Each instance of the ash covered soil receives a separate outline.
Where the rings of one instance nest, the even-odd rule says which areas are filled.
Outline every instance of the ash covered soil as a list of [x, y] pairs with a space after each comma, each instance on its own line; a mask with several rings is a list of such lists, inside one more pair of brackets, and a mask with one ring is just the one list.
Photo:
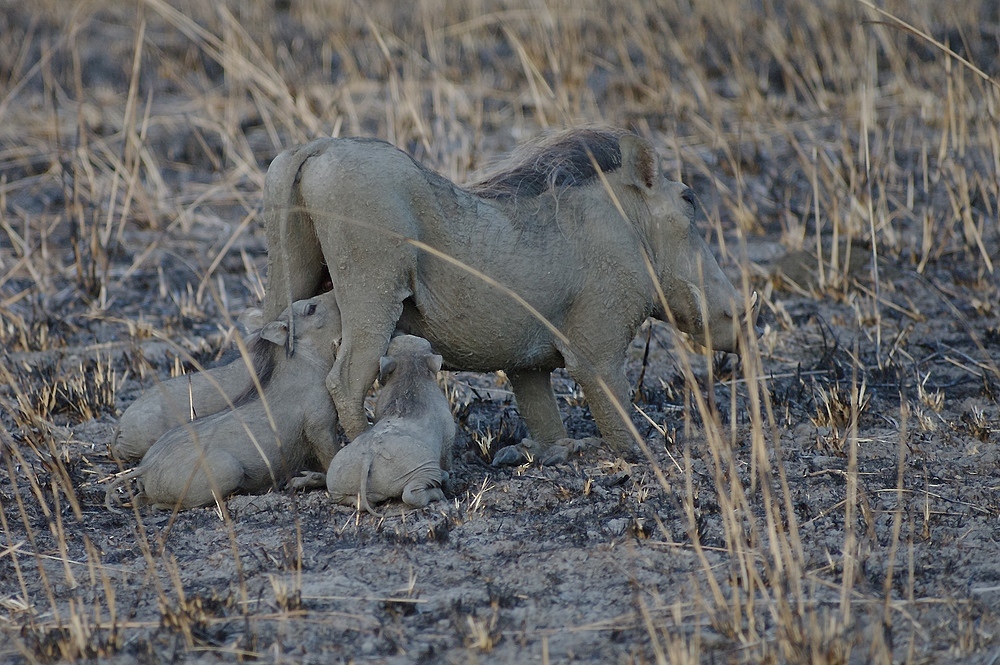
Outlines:
[[[726, 621], [713, 621], [707, 566], [726, 590], [734, 571], [711, 454], [698, 422], [684, 423], [685, 383], [665, 345], [669, 331], [656, 323], [647, 354], [644, 334], [635, 340], [629, 362], [633, 381], [647, 365], [635, 403], [666, 435], [639, 414], [633, 420], [653, 453], [617, 456], [604, 447], [585, 451], [561, 466], [498, 469], [486, 464], [480, 442], [499, 448], [526, 434], [500, 379], [453, 373], [443, 379], [461, 425], [447, 501], [411, 513], [390, 502], [380, 518], [332, 504], [323, 491], [233, 497], [226, 502], [227, 520], [214, 507], [170, 513], [111, 514], [103, 508], [105, 482], [118, 470], [106, 451], [116, 421], [111, 408], [93, 421], [54, 417], [56, 455], [23, 451], [40, 487], [31, 488], [18, 465], [15, 488], [5, 476], [4, 499], [9, 542], [20, 548], [18, 571], [11, 556], [4, 557], [3, 594], [8, 603], [21, 597], [20, 574], [30, 594], [65, 608], [109, 586], [113, 590], [117, 631], [121, 663], [143, 654], [209, 661], [242, 653], [320, 663], [339, 658], [391, 662], [509, 662], [527, 656], [602, 662], [647, 659], [653, 648], [647, 620], [674, 640], [689, 639], [717, 658], [740, 659], [741, 644]], [[996, 445], [996, 382], [972, 361], [980, 350], [927, 281], [901, 276], [895, 284], [927, 319], [883, 321], [884, 344], [907, 363], [876, 365], [854, 373], [852, 355], [862, 344], [850, 327], [855, 312], [843, 305], [776, 293], [795, 325], [764, 358], [775, 409], [783, 462], [804, 556], [803, 583], [812, 587], [812, 600], [833, 614], [839, 605], [849, 459], [846, 422], [815, 425], [828, 403], [843, 404], [853, 381], [865, 381], [866, 406], [858, 422], [855, 617], [842, 637], [866, 653], [881, 612], [895, 514], [902, 518], [892, 594], [900, 607], [891, 628], [895, 643], [911, 644], [926, 662], [976, 661], [994, 642], [998, 626], [1000, 473]], [[567, 425], [575, 437], [595, 433], [588, 410], [570, 380], [556, 381]], [[738, 413], [732, 440], [735, 469], [748, 489], [753, 479], [747, 417]], [[142, 381], [129, 377], [120, 384], [114, 408], [120, 410], [173, 364], [167, 351]], [[913, 408], [903, 441], [902, 503], [897, 494], [901, 430], [900, 395], [911, 393]], [[49, 493], [58, 465], [72, 478], [76, 505]], [[919, 403], [912, 366], [919, 367], [928, 394], [944, 394], [938, 411]], [[714, 396], [727, 424], [732, 385], [718, 379]], [[25, 646], [43, 653], [53, 634], [21, 631]], [[33, 494], [40, 491], [63, 524], [54, 531]], [[112, 365], [135, 363], [139, 343]], [[16, 491], [24, 500], [25, 518], [10, 496]], [[764, 514], [759, 492], [749, 503]], [[100, 585], [88, 591], [87, 579], [96, 574]], [[737, 400], [742, 406], [746, 391], [737, 382]], [[971, 289], [949, 280], [947, 288]]]
[[[707, 210], [721, 210], [728, 255], [719, 257], [735, 282], [744, 273], [763, 298], [759, 369], [749, 370], [734, 357], [687, 355], [667, 324], [646, 323], [631, 346], [627, 368], [635, 393], [632, 419], [650, 452], [588, 448], [556, 467], [493, 468], [491, 453], [527, 435], [502, 376], [444, 372], [441, 379], [460, 427], [446, 501], [413, 512], [387, 503], [378, 517], [332, 504], [324, 491], [231, 497], [222, 508], [112, 514], [104, 508], [105, 487], [121, 470], [106, 450], [119, 414], [158, 380], [232, 357], [232, 317], [258, 303], [266, 277], [266, 250], [257, 210], [262, 172], [280, 148], [302, 134], [270, 125], [247, 99], [227, 111], [217, 98], [215, 126], [184, 107], [191, 82], [143, 61], [148, 78], [151, 103], [148, 132], [127, 139], [100, 124], [104, 96], [119, 105], [123, 54], [131, 60], [132, 14], [110, 11], [86, 23], [76, 37], [88, 59], [86, 105], [74, 106], [72, 51], [56, 51], [50, 75], [31, 78], [5, 111], [0, 252], [0, 423], [2, 427], [0, 582], [0, 660], [15, 663], [98, 656], [102, 662], [212, 662], [251, 659], [302, 662], [656, 662], [802, 662], [803, 654], [827, 653], [828, 662], [862, 662], [888, 648], [893, 662], [993, 663], [1000, 652], [1000, 374], [1000, 287], [988, 261], [999, 257], [996, 196], [970, 201], [983, 216], [978, 245], [958, 231], [920, 268], [919, 240], [873, 256], [870, 236], [858, 235], [843, 282], [829, 287], [808, 250], [789, 248], [785, 207], [809, 220], [809, 175], [787, 173], [802, 148], [781, 133], [735, 150], [746, 171], [719, 166], [719, 185], [697, 169], [685, 170], [654, 113], [609, 118], [651, 131], [668, 167], [679, 168]], [[132, 200], [134, 218], [122, 224], [85, 191], [86, 169], [74, 165], [74, 149], [93, 152], [95, 164], [111, 164], [141, 143], [159, 159], [161, 179]], [[227, 82], [218, 66], [150, 9], [150, 49], [197, 69], [208, 98]], [[575, 438], [598, 434], [580, 389], [560, 370], [554, 380], [564, 421]], [[343, 115], [361, 114], [358, 132], [385, 137], [384, 100], [359, 84]], [[479, 160], [496, 157], [517, 141], [503, 123], [524, 123], [523, 109], [512, 118], [498, 111], [478, 140]], [[410, 135], [399, 143], [432, 166], [449, 173], [441, 155], [467, 146], [462, 134], [443, 130], [431, 147]], [[45, 50], [38, 34], [63, 35], [57, 22], [34, 24], [27, 10], [10, 10], [6, 27], [27, 39], [26, 59]], [[740, 177], [760, 219], [753, 233], [739, 235], [723, 201]], [[684, 152], [720, 165], [731, 152], [695, 143]], [[917, 203], [948, 206], [946, 192], [920, 192]], [[229, 143], [227, 112], [234, 114], [245, 148]], [[85, 149], [71, 131], [85, 114], [90, 140]], [[918, 164], [920, 149], [897, 147], [902, 166]], [[46, 113], [60, 119], [56, 137], [39, 128]], [[968, 158], [969, 172], [990, 178], [990, 165]], [[516, 62], [517, 54], [499, 49], [480, 56]], [[113, 242], [95, 250], [108, 221]], [[756, 384], [770, 408], [753, 406]], [[837, 131], [816, 123], [819, 142]], [[699, 228], [719, 242], [704, 216]]]

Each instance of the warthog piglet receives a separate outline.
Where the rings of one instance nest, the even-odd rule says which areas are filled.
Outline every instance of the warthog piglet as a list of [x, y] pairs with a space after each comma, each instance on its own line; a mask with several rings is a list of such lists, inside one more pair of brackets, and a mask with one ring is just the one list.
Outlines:
[[[237, 404], [254, 390], [254, 384], [248, 365], [262, 358], [248, 360], [241, 356], [225, 365], [161, 381], [145, 392], [124, 411], [114, 432], [110, 446], [113, 457], [123, 461], [139, 460], [160, 437], [170, 429], [200, 417], [211, 415]], [[269, 344], [259, 342], [259, 331], [262, 326], [262, 310], [250, 308], [239, 318], [248, 331], [246, 342], [248, 348], [263, 351], [265, 363], [270, 352]]]
[[[266, 346], [265, 361], [258, 369], [264, 394], [240, 405], [237, 409], [224, 411], [169, 430], [148, 450], [138, 467], [116, 480], [108, 489], [105, 503], [110, 509], [116, 488], [136, 477], [141, 489], [137, 500], [159, 508], [207, 506], [237, 491], [255, 492], [279, 485], [304, 468], [325, 469], [339, 448], [336, 410], [323, 382], [335, 358], [340, 332], [340, 315], [332, 293], [296, 302], [276, 320], [262, 327], [257, 345]], [[290, 325], [295, 330], [294, 354], [285, 356]]]
[[450, 469], [455, 423], [447, 400], [436, 380], [442, 361], [441, 356], [432, 353], [430, 343], [419, 337], [402, 335], [391, 339], [387, 355], [381, 359], [379, 379], [382, 386], [377, 398], [375, 411], [376, 423], [338, 453], [330, 465], [327, 475], [327, 487], [334, 501], [363, 508], [374, 514], [371, 504], [399, 497], [407, 504], [418, 508], [445, 498], [441, 488], [444, 470]]

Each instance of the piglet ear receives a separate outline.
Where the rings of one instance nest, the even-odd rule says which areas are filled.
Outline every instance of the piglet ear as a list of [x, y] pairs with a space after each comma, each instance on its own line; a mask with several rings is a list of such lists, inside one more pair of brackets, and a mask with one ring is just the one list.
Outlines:
[[427, 357], [427, 363], [433, 374], [435, 374], [441, 370], [443, 362], [443, 359], [441, 355], [433, 354], [428, 356]]
[[236, 321], [243, 326], [245, 331], [245, 335], [251, 334], [261, 329], [264, 323], [264, 314], [262, 309], [255, 307], [249, 307], [242, 312]]
[[280, 346], [285, 345], [288, 337], [288, 325], [287, 321], [280, 320], [270, 322], [261, 328], [260, 333], [260, 337], [275, 344]]
[[641, 188], [652, 189], [657, 173], [656, 157], [652, 145], [644, 139], [633, 134], [624, 134], [619, 140], [623, 174], [627, 182]]
[[379, 383], [384, 386], [388, 377], [396, 368], [396, 363], [395, 359], [389, 356], [383, 356], [380, 360]]

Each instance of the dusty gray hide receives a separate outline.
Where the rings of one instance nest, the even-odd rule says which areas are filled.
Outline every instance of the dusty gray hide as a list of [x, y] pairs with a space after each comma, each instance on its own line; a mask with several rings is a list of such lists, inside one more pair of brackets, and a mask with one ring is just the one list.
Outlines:
[[[294, 317], [286, 310], [281, 316], [261, 329], [258, 344], [266, 349], [269, 366], [260, 373], [269, 379], [263, 385], [263, 400], [258, 396], [233, 410], [223, 411], [169, 430], [148, 450], [139, 466], [115, 481], [107, 490], [106, 505], [113, 509], [112, 500], [117, 488], [135, 477], [139, 481], [139, 502], [162, 508], [187, 508], [211, 504], [237, 491], [254, 492], [277, 486], [305, 468], [325, 469], [339, 448], [336, 411], [323, 380], [334, 362], [341, 326], [333, 292], [293, 303]], [[296, 335], [294, 355], [287, 357], [289, 319], [294, 318]]]
[[[167, 431], [192, 420], [192, 411], [196, 418], [208, 416], [231, 407], [253, 392], [254, 384], [248, 366], [248, 359], [240, 357], [222, 366], [173, 378], [158, 383], [145, 392], [124, 411], [114, 432], [110, 446], [113, 457], [123, 461], [140, 460], [153, 444]], [[263, 324], [261, 310], [251, 307], [239, 317], [247, 332], [245, 342], [248, 348], [258, 346], [259, 330]]]
[[[566, 459], [566, 433], [550, 383], [550, 371], [563, 365], [582, 388], [603, 438], [619, 451], [632, 445], [630, 433], [615, 404], [628, 408], [630, 389], [624, 370], [627, 348], [647, 316], [674, 321], [679, 329], [717, 350], [737, 351], [740, 319], [756, 316], [720, 268], [693, 221], [695, 212], [692, 190], [659, 174], [653, 146], [641, 137], [612, 130], [576, 130], [525, 151], [513, 167], [465, 189], [423, 167], [388, 143], [367, 139], [322, 139], [281, 153], [270, 165], [265, 183], [264, 212], [269, 248], [269, 282], [264, 305], [266, 316], [281, 310], [292, 299], [314, 295], [328, 265], [345, 325], [341, 348], [327, 382], [348, 438], [354, 439], [368, 426], [363, 403], [395, 330], [426, 337], [450, 369], [506, 372], [541, 461]], [[557, 335], [497, 283], [511, 289], [562, 333]], [[461, 263], [486, 275], [495, 284], [471, 274]], [[416, 241], [446, 256], [448, 260], [411, 242]]]
[[432, 353], [430, 344], [421, 338], [403, 334], [392, 339], [386, 356], [381, 359], [379, 380], [382, 386], [376, 401], [375, 424], [342, 450], [330, 464], [326, 477], [327, 487], [334, 502], [358, 506], [374, 514], [371, 504], [399, 497], [408, 505], [421, 507], [432, 501], [445, 499], [441, 486], [444, 471], [450, 470], [455, 423], [447, 400], [436, 380], [442, 361], [441, 356]]

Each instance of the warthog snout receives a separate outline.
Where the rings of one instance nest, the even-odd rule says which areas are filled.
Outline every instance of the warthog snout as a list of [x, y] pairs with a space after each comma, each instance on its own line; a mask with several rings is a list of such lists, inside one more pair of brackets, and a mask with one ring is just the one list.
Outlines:
[[756, 292], [751, 293], [749, 302], [745, 302], [743, 295], [733, 287], [710, 254], [711, 262], [704, 266], [700, 272], [709, 273], [703, 281], [704, 287], [682, 279], [683, 288], [675, 290], [673, 299], [668, 294], [668, 301], [674, 321], [679, 330], [688, 334], [699, 344], [717, 351], [741, 353], [740, 337], [749, 334], [757, 334], [756, 323], [759, 307], [759, 298]]
[[721, 307], [716, 308], [716, 314], [712, 317], [712, 310], [708, 309], [709, 315], [707, 324], [700, 327], [698, 332], [694, 336], [699, 343], [714, 350], [738, 353], [742, 353], [740, 338], [749, 334], [760, 335], [756, 322], [759, 309], [759, 297], [755, 290], [750, 295], [749, 303], [745, 303], [740, 293], [735, 293], [739, 300], [735, 301], [729, 300]]

